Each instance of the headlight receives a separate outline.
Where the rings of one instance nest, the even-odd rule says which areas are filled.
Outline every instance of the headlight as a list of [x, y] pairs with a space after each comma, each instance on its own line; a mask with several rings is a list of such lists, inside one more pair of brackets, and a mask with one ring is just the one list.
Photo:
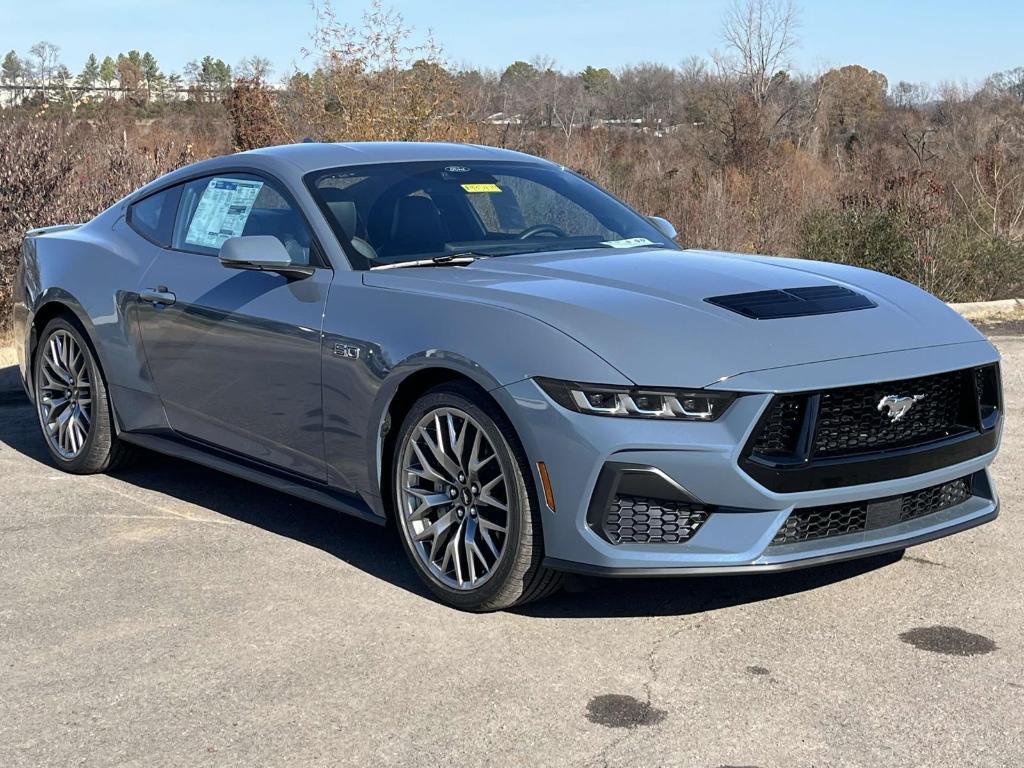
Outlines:
[[736, 397], [735, 393], [647, 388], [634, 388], [610, 385], [587, 384], [536, 377], [535, 381], [559, 405], [578, 412], [607, 416], [698, 421], [713, 421], [722, 415]]

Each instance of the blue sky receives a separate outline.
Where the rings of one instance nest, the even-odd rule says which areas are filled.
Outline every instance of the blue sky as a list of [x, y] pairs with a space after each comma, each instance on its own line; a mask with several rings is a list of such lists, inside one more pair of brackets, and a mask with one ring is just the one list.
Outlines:
[[[394, 5], [419, 32], [431, 28], [451, 62], [493, 68], [541, 54], [553, 57], [562, 69], [577, 70], [588, 64], [615, 68], [632, 62], [653, 61], [674, 65], [691, 55], [705, 56], [720, 45], [720, 18], [728, 0], [461, 0], [394, 0]], [[0, 0], [0, 54], [12, 48], [24, 55], [33, 42], [44, 38], [62, 47], [61, 59], [76, 73], [90, 51], [102, 55], [132, 48], [152, 51], [166, 71], [180, 71], [186, 62], [210, 52], [232, 64], [251, 54], [269, 58], [280, 76], [305, 63], [299, 49], [308, 44], [313, 15], [307, 0], [127, 0]], [[794, 58], [799, 69], [810, 71], [854, 62], [883, 72], [891, 81], [976, 83], [992, 72], [1024, 65], [1024, 2], [1009, 0], [954, 2], [950, 0], [863, 0], [853, 3], [830, 0], [802, 0], [801, 44]], [[334, 0], [340, 17], [358, 19], [365, 0]]]

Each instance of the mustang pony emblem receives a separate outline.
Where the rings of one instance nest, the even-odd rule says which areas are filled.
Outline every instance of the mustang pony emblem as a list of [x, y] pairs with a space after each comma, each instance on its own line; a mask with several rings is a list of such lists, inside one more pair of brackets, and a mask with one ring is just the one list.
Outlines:
[[924, 394], [909, 396], [888, 395], [883, 397], [879, 402], [877, 406], [877, 410], [884, 413], [887, 409], [891, 423], [895, 423], [901, 420], [909, 412], [916, 402], [925, 398]]

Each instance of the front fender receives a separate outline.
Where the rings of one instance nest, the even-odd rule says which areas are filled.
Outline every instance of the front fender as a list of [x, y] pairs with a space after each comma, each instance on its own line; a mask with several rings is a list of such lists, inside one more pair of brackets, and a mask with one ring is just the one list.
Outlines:
[[433, 368], [464, 376], [488, 391], [537, 375], [619, 384], [631, 383], [612, 366], [562, 331], [527, 315], [498, 306], [429, 295], [364, 286], [358, 273], [336, 273], [325, 314], [323, 337], [323, 395], [325, 452], [330, 483], [356, 492], [382, 515], [381, 474], [386, 459], [382, 454], [382, 427], [398, 388], [413, 375]]

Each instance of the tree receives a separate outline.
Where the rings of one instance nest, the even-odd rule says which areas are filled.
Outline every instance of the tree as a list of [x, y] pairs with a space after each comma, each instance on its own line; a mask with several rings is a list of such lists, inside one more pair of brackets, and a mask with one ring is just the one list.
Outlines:
[[798, 14], [792, 0], [735, 0], [725, 15], [722, 36], [730, 55], [724, 62], [726, 70], [741, 80], [749, 91], [756, 107], [761, 108], [766, 104], [777, 81], [777, 74], [789, 70], [789, 56], [797, 44], [796, 29], [798, 25]]
[[232, 83], [232, 76], [231, 67], [220, 59], [207, 55], [201, 60], [193, 60], [186, 65], [185, 71], [196, 99], [203, 102], [215, 102], [226, 94]]
[[249, 60], [238, 68], [247, 72], [236, 78], [225, 102], [232, 129], [232, 143], [235, 151], [243, 151], [285, 142], [290, 139], [278, 103], [277, 94], [268, 85], [264, 77], [269, 68], [269, 63], [264, 60]]
[[99, 69], [99, 79], [105, 88], [111, 88], [113, 83], [117, 78], [118, 74], [115, 61], [108, 55], [103, 59]]
[[614, 76], [607, 68], [597, 68], [588, 65], [580, 74], [580, 78], [586, 91], [594, 95], [606, 95], [616, 80]]
[[182, 76], [173, 71], [166, 79], [165, 91], [161, 95], [164, 101], [178, 99], [177, 93], [183, 86]]
[[57, 67], [60, 48], [54, 44], [47, 41], [40, 41], [31, 46], [29, 53], [38, 60], [35, 74], [38, 84], [45, 87], [49, 84], [51, 78]]
[[865, 124], [873, 122], [881, 118], [885, 111], [888, 86], [887, 78], [881, 73], [856, 65], [849, 65], [838, 69], [829, 70], [821, 77], [821, 86], [826, 104], [827, 114], [833, 124], [849, 131], [856, 130]]
[[146, 51], [142, 56], [139, 62], [139, 66], [142, 79], [145, 83], [147, 94], [147, 100], [152, 100], [153, 91], [155, 90], [162, 75], [155, 58], [150, 52]]
[[16, 85], [25, 77], [25, 66], [14, 50], [10, 50], [5, 56], [0, 67], [0, 79], [4, 84], [11, 85]]
[[59, 64], [53, 76], [52, 84], [55, 91], [57, 100], [62, 104], [69, 105], [74, 105], [76, 98], [73, 88], [74, 84], [74, 77], [69, 69], [65, 65]]
[[475, 128], [468, 122], [455, 77], [444, 67], [440, 49], [429, 35], [423, 41], [416, 41], [399, 13], [374, 0], [357, 28], [339, 21], [329, 3], [319, 4], [313, 40], [314, 52], [318, 57], [316, 69], [309, 75], [297, 74], [291, 81], [297, 135], [310, 135], [323, 140], [470, 140], [476, 137]]
[[273, 71], [272, 64], [268, 58], [257, 56], [252, 56], [241, 60], [235, 68], [234, 73], [236, 78], [257, 79], [264, 82], [268, 81]]
[[1014, 69], [993, 74], [988, 80], [986, 84], [988, 88], [1000, 95], [1006, 95], [1015, 99], [1024, 104], [1024, 67], [1016, 67]]
[[94, 88], [97, 82], [100, 78], [100, 66], [94, 54], [90, 54], [82, 70], [77, 79], [77, 87], [83, 91], [88, 91]]
[[503, 89], [515, 88], [535, 79], [539, 74], [537, 68], [533, 65], [524, 61], [516, 61], [507, 67], [502, 74], [500, 80], [500, 84]]
[[143, 81], [142, 62], [142, 57], [138, 50], [130, 50], [127, 55], [119, 53], [116, 64], [117, 77], [123, 98], [137, 97]]

